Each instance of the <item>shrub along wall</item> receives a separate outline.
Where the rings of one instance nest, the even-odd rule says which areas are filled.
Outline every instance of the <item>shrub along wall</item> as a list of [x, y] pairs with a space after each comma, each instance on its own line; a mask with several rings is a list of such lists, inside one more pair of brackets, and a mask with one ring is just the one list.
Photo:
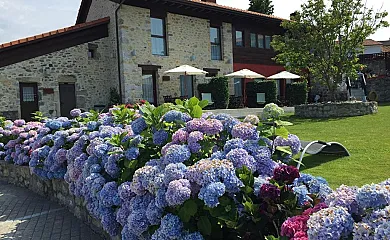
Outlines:
[[258, 107], [261, 105], [257, 103], [257, 93], [265, 93], [265, 99], [266, 103], [264, 104], [271, 103], [276, 103], [277, 101], [277, 91], [276, 82], [274, 81], [256, 81], [252, 82], [248, 82], [246, 85], [247, 97], [247, 103], [248, 107]]
[[295, 82], [297, 83], [287, 84], [286, 89], [286, 101], [287, 99], [289, 105], [291, 106], [305, 104], [307, 103], [308, 96], [308, 92], [307, 83], [305, 82]]
[[208, 84], [199, 84], [198, 86], [198, 90], [200, 94], [203, 93], [211, 93], [214, 104], [214, 107], [220, 109], [224, 109], [228, 108], [229, 102], [229, 93], [228, 78], [224, 77], [220, 77], [216, 78], [212, 78]]

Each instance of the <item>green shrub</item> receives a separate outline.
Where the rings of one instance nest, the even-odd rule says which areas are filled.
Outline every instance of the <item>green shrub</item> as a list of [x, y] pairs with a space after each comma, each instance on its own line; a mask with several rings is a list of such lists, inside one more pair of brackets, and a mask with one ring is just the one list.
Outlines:
[[253, 81], [255, 82], [250, 82], [246, 83], [247, 103], [248, 107], [258, 107], [261, 105], [265, 105], [263, 104], [258, 104], [257, 101], [257, 93], [265, 93], [265, 104], [272, 103], [276, 103], [277, 101], [277, 89], [276, 82], [274, 81]]
[[208, 84], [199, 84], [198, 86], [198, 90], [200, 94], [203, 93], [211, 93], [214, 104], [214, 107], [220, 109], [224, 109], [228, 108], [229, 102], [229, 95], [228, 78], [224, 77], [218, 77], [216, 78], [212, 78]]
[[295, 82], [297, 83], [287, 84], [286, 89], [286, 99], [289, 105], [291, 106], [305, 104], [307, 103], [308, 96], [308, 92], [307, 83], [305, 82]]

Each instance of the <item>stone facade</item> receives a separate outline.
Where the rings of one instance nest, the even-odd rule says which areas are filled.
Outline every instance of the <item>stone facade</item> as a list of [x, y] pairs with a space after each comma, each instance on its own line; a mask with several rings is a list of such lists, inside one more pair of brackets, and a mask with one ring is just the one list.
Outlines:
[[3, 161], [0, 161], [0, 180], [2, 180], [31, 190], [36, 193], [60, 204], [64, 206], [78, 218], [80, 219], [88, 225], [97, 233], [106, 239], [110, 239], [110, 236], [104, 231], [100, 222], [89, 215], [89, 213], [86, 208], [83, 200], [72, 195], [69, 191], [68, 184], [63, 180], [42, 180], [37, 176], [30, 173], [29, 167], [25, 166], [18, 166], [7, 163]]
[[390, 76], [385, 77], [369, 79], [367, 81], [367, 90], [368, 94], [371, 92], [376, 92], [376, 93], [378, 97], [377, 101], [380, 102], [390, 102]]
[[[152, 55], [151, 36], [150, 10], [131, 6], [123, 6], [119, 12], [119, 18], [120, 40], [121, 50], [120, 55], [122, 67], [122, 78], [124, 89], [124, 99], [128, 102], [133, 102], [142, 99], [142, 69], [137, 65], [154, 65], [161, 66], [157, 74], [157, 92], [158, 104], [163, 103], [163, 95], [180, 96], [180, 86], [179, 75], [171, 76], [169, 81], [163, 81], [162, 76], [163, 72], [181, 65], [187, 64], [201, 69], [206, 68], [211, 68], [220, 69], [219, 75], [224, 75], [233, 71], [232, 34], [232, 26], [228, 23], [224, 23], [221, 27], [221, 41], [223, 61], [211, 60], [210, 28], [210, 24], [209, 20], [174, 14], [168, 12], [166, 18], [167, 56], [160, 56]], [[194, 84], [206, 82], [204, 76], [197, 76]], [[233, 80], [229, 80], [231, 94], [233, 92]], [[194, 86], [195, 95], [197, 95], [196, 86]]]
[[[13, 118], [20, 117], [20, 104], [19, 83], [38, 83], [38, 88], [39, 110], [43, 112], [46, 116], [54, 117], [60, 115], [60, 106], [59, 83], [74, 83], [76, 90], [76, 107], [84, 109], [93, 109], [95, 105], [107, 105], [109, 101], [109, 93], [108, 89], [111, 87], [117, 87], [117, 81], [115, 77], [115, 69], [108, 63], [112, 61], [111, 45], [103, 40], [99, 40], [92, 43], [97, 46], [95, 58], [88, 58], [88, 44], [84, 44], [14, 64], [6, 67], [0, 68], [0, 114], [7, 115], [13, 115]], [[51, 93], [44, 92], [44, 89], [52, 89]]]
[[338, 103], [332, 103], [312, 104], [295, 106], [295, 114], [297, 117], [308, 118], [331, 118], [346, 117], [359, 116], [371, 114], [374, 114], [378, 112], [378, 106], [377, 102], [340, 102]]

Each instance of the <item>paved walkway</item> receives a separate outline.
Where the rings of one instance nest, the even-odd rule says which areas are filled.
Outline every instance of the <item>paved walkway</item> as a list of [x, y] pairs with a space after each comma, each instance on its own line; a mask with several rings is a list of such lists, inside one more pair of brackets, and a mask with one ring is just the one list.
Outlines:
[[99, 235], [95, 234], [90, 228], [70, 213], [67, 209], [36, 194], [26, 189], [22, 188], [0, 181], [0, 239], [9, 239], [56, 240], [98, 240], [102, 239]]

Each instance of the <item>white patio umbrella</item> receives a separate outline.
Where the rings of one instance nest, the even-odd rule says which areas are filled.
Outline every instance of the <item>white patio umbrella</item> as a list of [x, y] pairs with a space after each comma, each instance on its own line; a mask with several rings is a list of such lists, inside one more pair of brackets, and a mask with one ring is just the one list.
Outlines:
[[190, 75], [204, 75], [208, 73], [208, 72], [205, 71], [188, 65], [183, 65], [178, 67], [164, 72], [164, 75], [173, 74]]
[[300, 76], [289, 72], [287, 71], [283, 71], [279, 73], [278, 73], [267, 78], [268, 79], [300, 79]]
[[242, 70], [234, 72], [230, 74], [225, 75], [226, 77], [241, 78], [255, 79], [256, 78], [264, 78], [266, 77], [262, 75], [253, 71], [246, 69], [242, 69]]

